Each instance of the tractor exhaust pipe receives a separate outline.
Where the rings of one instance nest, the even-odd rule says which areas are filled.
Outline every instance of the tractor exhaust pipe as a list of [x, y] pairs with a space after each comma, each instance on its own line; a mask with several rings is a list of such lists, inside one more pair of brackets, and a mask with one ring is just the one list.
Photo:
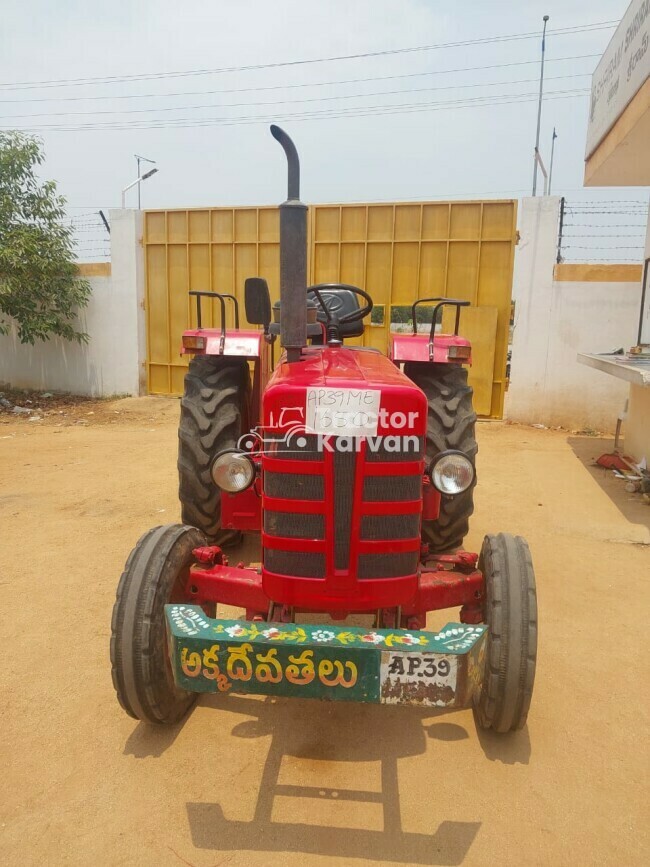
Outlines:
[[288, 196], [286, 201], [280, 205], [280, 286], [281, 308], [281, 344], [286, 349], [288, 362], [300, 360], [301, 349], [306, 345], [307, 331], [306, 291], [307, 285], [307, 206], [301, 202], [299, 197], [300, 177], [299, 157], [295, 145], [286, 132], [276, 125], [271, 125], [270, 130], [272, 135], [282, 146], [286, 154], [288, 166]]

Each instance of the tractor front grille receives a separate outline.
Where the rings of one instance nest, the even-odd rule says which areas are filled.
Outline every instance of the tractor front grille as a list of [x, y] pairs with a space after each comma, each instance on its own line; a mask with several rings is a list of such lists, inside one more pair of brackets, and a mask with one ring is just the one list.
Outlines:
[[[332, 556], [333, 568], [338, 571], [352, 570], [359, 579], [388, 578], [414, 575], [418, 568], [419, 549], [407, 552], [359, 553], [356, 565], [351, 559], [355, 480], [362, 481], [362, 503], [401, 503], [421, 499], [421, 474], [397, 475], [371, 475], [373, 468], [386, 463], [420, 461], [425, 444], [421, 438], [407, 450], [395, 451], [395, 438], [387, 437], [372, 449], [368, 446], [364, 455], [344, 448], [349, 442], [330, 441], [331, 487], [329, 491], [322, 465], [311, 472], [303, 465], [299, 472], [264, 470], [264, 495], [269, 497], [322, 503], [322, 514], [304, 513], [297, 504], [295, 511], [280, 511], [270, 508], [264, 512], [264, 531], [268, 536], [296, 540], [324, 540]], [[409, 514], [361, 515], [359, 537], [362, 542], [420, 539], [420, 510]], [[268, 571], [291, 577], [327, 578], [327, 555], [323, 553], [284, 550], [266, 546], [264, 554], [264, 566]], [[316, 435], [302, 434], [287, 441], [279, 439], [272, 441], [265, 452], [275, 459], [297, 460], [323, 464], [325, 453], [316, 449]], [[329, 536], [327, 515], [331, 511]]]

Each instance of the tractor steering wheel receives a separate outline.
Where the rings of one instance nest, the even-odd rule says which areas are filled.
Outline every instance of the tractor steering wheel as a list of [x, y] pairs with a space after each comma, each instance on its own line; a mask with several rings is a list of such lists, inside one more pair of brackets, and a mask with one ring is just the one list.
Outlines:
[[366, 305], [335, 318], [335, 322], [339, 325], [356, 322], [362, 319], [372, 311], [373, 305], [372, 299], [368, 293], [361, 289], [350, 284], [334, 283], [324, 283], [311, 286], [307, 288], [307, 295], [314, 295], [316, 298], [320, 307], [325, 315], [328, 326], [333, 322], [332, 313], [320, 294], [321, 291], [334, 290], [341, 289], [349, 291], [355, 295], [364, 299]]

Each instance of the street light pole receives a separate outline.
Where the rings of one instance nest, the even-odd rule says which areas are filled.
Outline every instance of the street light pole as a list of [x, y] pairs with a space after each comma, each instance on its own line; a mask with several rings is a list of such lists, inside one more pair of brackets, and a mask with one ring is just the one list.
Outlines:
[[534, 167], [532, 195], [536, 197], [539, 147], [540, 139], [541, 119], [543, 92], [544, 61], [545, 53], [545, 38], [547, 23], [550, 17], [546, 14], [543, 18], [544, 25], [543, 28], [541, 52], [541, 62], [540, 79], [539, 96], [537, 120], [536, 139], [534, 157]]
[[[137, 154], [133, 155], [135, 156], [137, 163], [137, 175], [140, 179], [141, 175], [140, 167], [142, 162], [151, 163], [149, 164], [155, 165], [156, 161]], [[141, 186], [138, 182], [138, 210], [142, 209], [141, 208]]]
[[158, 172], [158, 168], [154, 168], [146, 172], [142, 175], [137, 177], [134, 181], [127, 185], [122, 191], [121, 206], [123, 210], [126, 206], [126, 192], [133, 187], [137, 185], [140, 186], [141, 182], [149, 178]]
[[551, 191], [553, 168], [554, 156], [555, 140], [557, 137], [556, 129], [554, 126], [553, 130], [551, 152], [549, 171], [548, 184], [548, 195], [551, 195]]

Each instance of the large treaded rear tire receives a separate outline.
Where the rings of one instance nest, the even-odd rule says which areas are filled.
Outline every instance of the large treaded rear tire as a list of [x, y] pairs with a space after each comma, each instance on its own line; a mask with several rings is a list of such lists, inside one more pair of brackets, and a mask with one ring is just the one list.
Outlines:
[[485, 536], [479, 560], [479, 567], [484, 573], [486, 585], [485, 622], [488, 626], [487, 651], [482, 689], [474, 709], [476, 721], [480, 727], [502, 733], [520, 729], [525, 725], [531, 701], [536, 667], [538, 622], [535, 577], [530, 552], [526, 542], [522, 537], [505, 534]]
[[198, 529], [178, 525], [168, 525], [151, 529], [141, 537], [130, 554], [119, 582], [112, 615], [110, 650], [113, 683], [120, 703], [126, 712], [133, 718], [159, 724], [177, 723], [188, 711], [196, 699], [196, 694], [175, 687], [168, 655], [164, 608], [166, 603], [183, 601], [186, 576], [193, 561], [192, 550], [205, 544], [205, 537]]
[[178, 464], [182, 523], [201, 529], [209, 541], [219, 544], [233, 543], [241, 535], [231, 530], [221, 531], [220, 516], [221, 495], [210, 474], [211, 463], [217, 454], [225, 449], [235, 447], [247, 424], [250, 382], [247, 362], [243, 359], [226, 359], [198, 356], [191, 361], [186, 375], [180, 413]]
[[[426, 446], [427, 461], [432, 460], [439, 452], [449, 449], [461, 450], [474, 462], [478, 448], [475, 436], [476, 415], [472, 406], [472, 389], [467, 383], [467, 370], [460, 365], [411, 362], [404, 365], [404, 373], [424, 392], [428, 402], [428, 412]], [[431, 553], [443, 553], [455, 550], [461, 546], [469, 528], [469, 518], [474, 511], [473, 490], [476, 483], [476, 477], [468, 490], [454, 497], [442, 497], [437, 521], [422, 521], [422, 541], [428, 544]]]

